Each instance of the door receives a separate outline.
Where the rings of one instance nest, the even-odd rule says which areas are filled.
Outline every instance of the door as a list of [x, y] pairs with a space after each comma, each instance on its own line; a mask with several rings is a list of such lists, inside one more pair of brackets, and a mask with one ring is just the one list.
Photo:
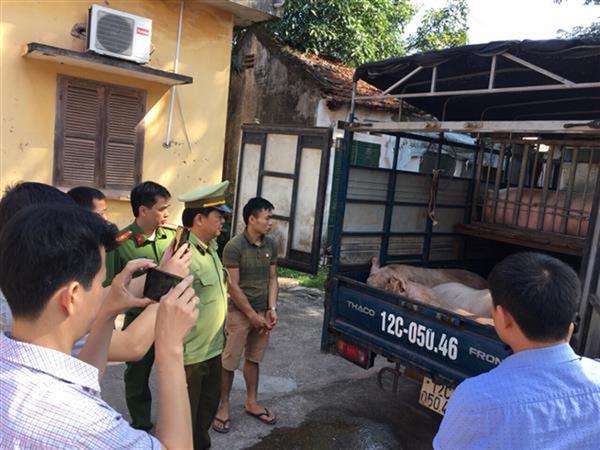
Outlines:
[[242, 136], [236, 190], [234, 223], [232, 229], [235, 234], [242, 232], [245, 226], [242, 214], [243, 207], [250, 198], [260, 196], [270, 201], [274, 206], [272, 238], [276, 240], [279, 250], [279, 265], [313, 274], [317, 272], [321, 245], [321, 235], [332, 133], [331, 128], [317, 127], [276, 126], [245, 124], [242, 128]]
[[580, 319], [579, 328], [573, 337], [575, 350], [580, 354], [594, 358], [600, 358], [600, 204], [600, 175], [597, 181], [593, 207], [590, 224], [590, 232], [587, 239], [583, 257], [581, 273], [582, 285], [582, 300], [579, 312]]

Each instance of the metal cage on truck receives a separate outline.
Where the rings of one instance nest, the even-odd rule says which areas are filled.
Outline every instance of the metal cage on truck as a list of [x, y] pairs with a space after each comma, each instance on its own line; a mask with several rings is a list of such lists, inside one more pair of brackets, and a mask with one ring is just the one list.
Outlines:
[[[493, 265], [510, 253], [531, 249], [548, 252], [564, 260], [579, 272], [583, 287], [577, 327], [571, 344], [579, 353], [596, 357], [600, 356], [600, 251], [600, 40], [556, 40], [548, 41], [498, 42], [430, 52], [358, 66], [353, 82], [368, 82], [381, 90], [381, 94], [370, 98], [395, 98], [399, 100], [399, 121], [385, 123], [363, 122], [354, 116], [354, 103], [365, 98], [353, 95], [351, 111], [346, 127], [337, 195], [330, 278], [327, 289], [322, 341], [322, 351], [341, 354], [367, 368], [378, 354], [395, 363], [394, 374], [409, 373], [451, 386], [466, 378], [491, 369], [511, 352], [496, 335], [491, 326], [365, 285], [371, 256], [379, 256], [382, 263], [400, 262], [431, 267], [462, 267], [486, 276]], [[349, 159], [355, 133], [387, 134], [395, 137], [394, 158], [390, 169], [354, 166]], [[418, 173], [398, 169], [400, 140], [428, 140], [438, 154], [434, 169]], [[476, 145], [462, 145], [471, 170], [456, 174], [441, 165], [448, 131], [466, 133], [476, 139]], [[401, 121], [404, 102], [424, 112], [422, 121]]]

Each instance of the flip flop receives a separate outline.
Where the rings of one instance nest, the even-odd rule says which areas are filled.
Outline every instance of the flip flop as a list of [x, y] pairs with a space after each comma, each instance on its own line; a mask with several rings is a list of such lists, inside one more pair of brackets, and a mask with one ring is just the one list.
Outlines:
[[274, 425], [277, 421], [276, 417], [271, 418], [273, 419], [267, 420], [266, 420], [261, 417], [267, 417], [271, 415], [268, 409], [264, 407], [264, 412], [258, 413], [256, 414], [249, 411], [245, 409], [245, 411], [247, 414], [268, 425]]
[[[231, 423], [231, 419], [226, 419], [224, 420], [217, 417], [215, 417], [213, 421], [212, 429], [215, 431], [219, 433], [225, 434], [229, 432], [231, 428], [231, 426], [226, 426]], [[219, 428], [215, 427], [214, 422], [215, 421], [216, 421], [222, 424], [223, 428]]]

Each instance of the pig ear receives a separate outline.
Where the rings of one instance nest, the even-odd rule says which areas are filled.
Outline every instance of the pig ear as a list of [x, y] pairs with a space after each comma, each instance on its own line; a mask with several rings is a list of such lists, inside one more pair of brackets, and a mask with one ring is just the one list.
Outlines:
[[396, 276], [398, 275], [393, 275], [390, 280], [390, 284], [394, 293], [401, 294], [405, 292], [406, 292], [406, 282], [403, 278]]
[[371, 266], [370, 273], [372, 274], [377, 272], [381, 269], [379, 257], [373, 257], [371, 260], [372, 265]]

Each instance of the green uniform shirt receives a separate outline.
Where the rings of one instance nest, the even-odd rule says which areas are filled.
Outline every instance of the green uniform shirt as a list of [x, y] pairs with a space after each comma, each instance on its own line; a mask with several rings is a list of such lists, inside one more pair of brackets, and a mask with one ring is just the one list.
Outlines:
[[[239, 285], [254, 310], [258, 312], [265, 311], [268, 307], [269, 275], [271, 265], [277, 263], [277, 243], [268, 237], [264, 237], [259, 245], [252, 243], [246, 231], [232, 238], [225, 246], [223, 252], [223, 264], [229, 268], [239, 268], [240, 276]], [[231, 301], [231, 307], [235, 310], [235, 305]]]
[[227, 294], [225, 274], [222, 264], [218, 256], [216, 240], [212, 240], [207, 245], [191, 232], [189, 242], [192, 253], [192, 259], [190, 267], [190, 272], [194, 277], [193, 285], [195, 292], [199, 299], [199, 315], [196, 323], [184, 340], [184, 365], [190, 365], [205, 361], [222, 354], [224, 346], [224, 338], [223, 327], [226, 315], [227, 305]]
[[[154, 241], [147, 238], [135, 221], [121, 231], [121, 235], [130, 231], [131, 235], [115, 249], [106, 254], [106, 260], [107, 276], [103, 286], [110, 285], [114, 277], [121, 272], [127, 263], [133, 259], [146, 258], [158, 263], [163, 254], [175, 236], [175, 231], [168, 228], [160, 227], [156, 230]], [[131, 312], [138, 312], [142, 310], [141, 308], [132, 308]], [[144, 273], [141, 271], [133, 276], [138, 276]]]

